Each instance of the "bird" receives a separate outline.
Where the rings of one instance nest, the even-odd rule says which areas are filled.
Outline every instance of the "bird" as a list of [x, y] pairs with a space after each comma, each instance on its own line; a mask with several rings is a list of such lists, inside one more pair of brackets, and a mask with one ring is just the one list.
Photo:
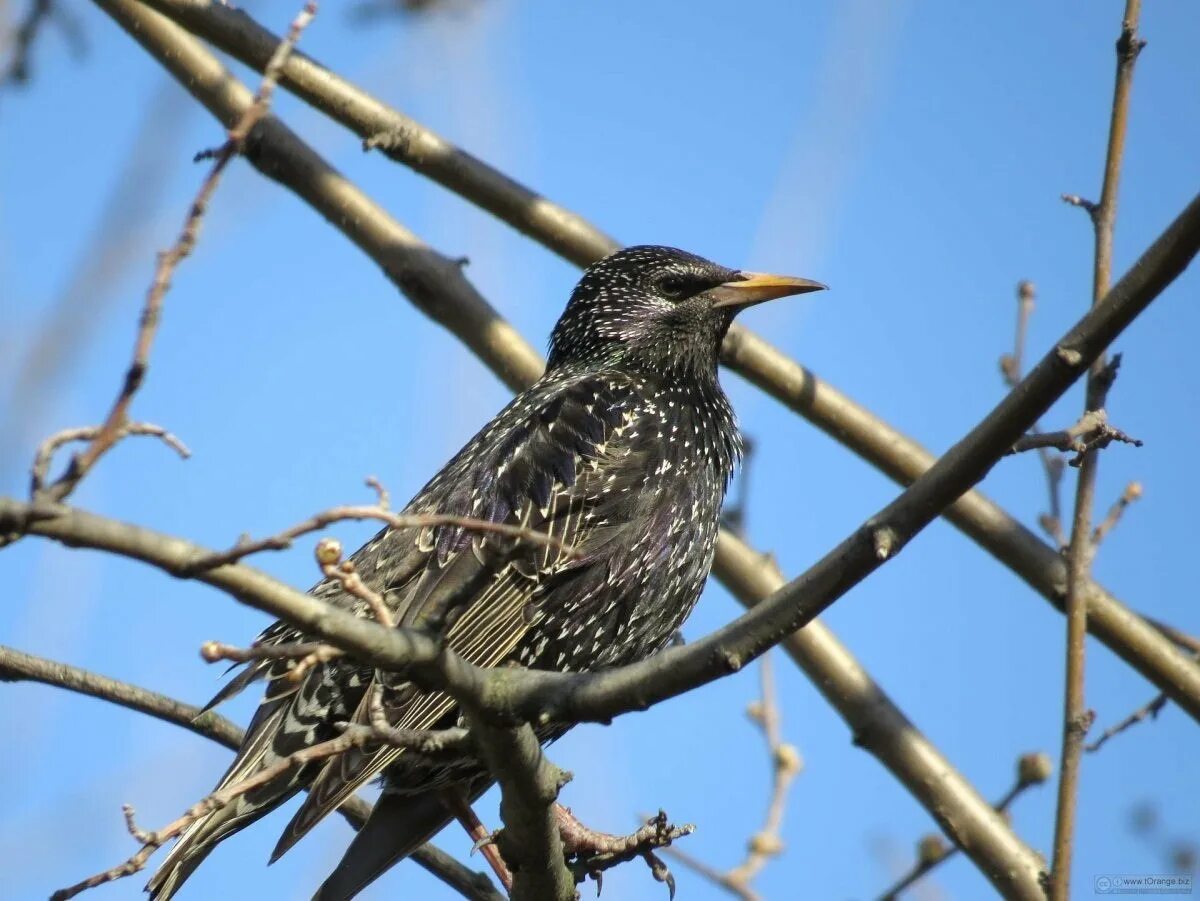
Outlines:
[[[673, 247], [642, 245], [621, 249], [586, 268], [552, 331], [545, 374], [504, 407], [414, 497], [403, 513], [454, 515], [537, 530], [555, 541], [539, 543], [506, 540], [459, 525], [404, 529], [385, 527], [349, 558], [363, 582], [385, 599], [397, 626], [440, 628], [446, 645], [477, 666], [516, 665], [563, 672], [595, 671], [639, 661], [669, 644], [696, 604], [711, 567], [725, 493], [742, 455], [742, 438], [730, 403], [717, 378], [721, 344], [737, 313], [762, 301], [820, 290], [826, 286], [807, 279], [731, 269]], [[217, 844], [307, 788], [307, 794], [278, 841], [272, 863], [362, 786], [381, 776], [383, 792], [366, 823], [314, 897], [318, 901], [346, 901], [438, 832], [452, 817], [441, 792], [450, 787], [470, 803], [493, 782], [484, 764], [466, 750], [449, 760], [387, 745], [370, 745], [287, 772], [200, 818], [184, 831], [146, 887], [153, 901], [168, 901]], [[394, 726], [417, 730], [452, 727], [463, 722], [454, 700], [343, 656], [313, 666], [300, 680], [288, 679], [295, 660], [252, 660], [211, 702], [220, 702], [261, 679], [267, 686], [234, 761], [216, 788], [228, 787], [299, 750], [339, 735], [339, 724], [368, 722], [372, 696]], [[365, 618], [372, 612], [329, 577], [310, 590], [315, 597]], [[312, 638], [279, 621], [260, 634], [257, 644], [278, 645]], [[553, 724], [538, 731], [543, 742], [559, 737], [570, 724]]]

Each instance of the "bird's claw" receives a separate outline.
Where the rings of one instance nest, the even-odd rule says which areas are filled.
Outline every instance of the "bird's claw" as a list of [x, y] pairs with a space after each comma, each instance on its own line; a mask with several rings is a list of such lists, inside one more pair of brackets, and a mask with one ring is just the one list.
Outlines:
[[675, 892], [675, 880], [668, 867], [653, 851], [669, 845], [675, 840], [694, 831], [694, 826], [689, 824], [678, 827], [670, 825], [665, 812], [661, 811], [630, 835], [617, 835], [593, 830], [581, 823], [568, 808], [556, 804], [555, 810], [564, 847], [578, 883], [590, 878], [597, 880], [597, 894], [601, 889], [602, 872], [606, 869], [640, 856], [650, 868], [655, 880], [667, 884], [671, 900]]

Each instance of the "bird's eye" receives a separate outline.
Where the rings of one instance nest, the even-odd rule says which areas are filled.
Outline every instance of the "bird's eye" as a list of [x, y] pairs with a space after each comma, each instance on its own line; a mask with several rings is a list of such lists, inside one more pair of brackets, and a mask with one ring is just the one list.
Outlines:
[[676, 298], [680, 298], [684, 296], [687, 291], [687, 285], [684, 279], [678, 276], [665, 276], [659, 282], [658, 287], [660, 292], [667, 297]]

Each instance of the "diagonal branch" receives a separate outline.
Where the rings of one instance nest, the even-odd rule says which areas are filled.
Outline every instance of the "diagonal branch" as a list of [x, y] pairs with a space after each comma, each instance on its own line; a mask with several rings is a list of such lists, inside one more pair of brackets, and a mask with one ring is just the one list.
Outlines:
[[[918, 860], [911, 870], [882, 894], [878, 901], [896, 901], [901, 892], [913, 885], [960, 850], [961, 846], [947, 847], [935, 833], [923, 837], [918, 844]], [[1047, 754], [1039, 752], [1022, 754], [1018, 760], [1016, 780], [1006, 793], [994, 806], [996, 813], [1005, 816], [1017, 798], [1031, 787], [1046, 782], [1052, 773], [1053, 765]]]

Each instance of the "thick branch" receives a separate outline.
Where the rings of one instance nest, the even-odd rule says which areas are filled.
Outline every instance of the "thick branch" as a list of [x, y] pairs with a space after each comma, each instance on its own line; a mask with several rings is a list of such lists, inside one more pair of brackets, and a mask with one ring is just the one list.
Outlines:
[[561, 788], [572, 777], [549, 762], [534, 731], [527, 722], [514, 727], [496, 726], [468, 707], [467, 720], [478, 750], [502, 790], [500, 809], [504, 828], [498, 839], [502, 855], [513, 875], [512, 901], [574, 901], [576, 894], [574, 876], [567, 867], [554, 804]]

